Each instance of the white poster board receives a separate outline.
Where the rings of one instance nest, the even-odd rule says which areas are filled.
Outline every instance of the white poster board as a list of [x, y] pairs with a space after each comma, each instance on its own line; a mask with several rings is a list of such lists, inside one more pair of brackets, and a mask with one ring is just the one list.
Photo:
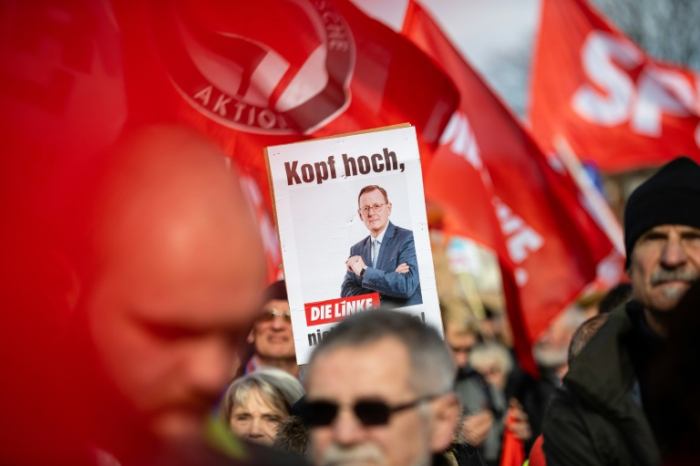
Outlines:
[[[375, 131], [268, 147], [266, 153], [280, 242], [298, 364], [306, 364], [314, 348], [343, 316], [372, 309], [380, 304], [408, 313], [434, 327], [442, 334], [442, 328], [427, 221], [420, 161], [415, 129], [407, 124]], [[388, 203], [380, 189], [370, 188], [358, 199], [361, 190], [374, 184], [386, 190]], [[374, 243], [371, 231], [381, 239], [379, 244]]]

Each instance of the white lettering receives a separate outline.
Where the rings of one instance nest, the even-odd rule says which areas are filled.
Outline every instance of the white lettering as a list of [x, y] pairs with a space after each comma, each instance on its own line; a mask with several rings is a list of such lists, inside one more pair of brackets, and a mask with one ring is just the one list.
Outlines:
[[200, 99], [205, 106], [208, 105], [212, 90], [212, 86], [211, 85], [207, 87], [198, 92], [194, 95], [194, 99]]
[[641, 74], [639, 81], [638, 97], [635, 102], [631, 124], [633, 131], [645, 135], [657, 137], [662, 134], [661, 120], [662, 112], [680, 116], [688, 116], [692, 110], [694, 97], [692, 87], [686, 78], [682, 74], [669, 70], [645, 68]]
[[635, 95], [635, 86], [627, 73], [617, 67], [615, 61], [625, 68], [632, 68], [642, 62], [643, 57], [639, 50], [630, 42], [621, 40], [613, 35], [599, 31], [593, 31], [587, 37], [582, 49], [582, 64], [589, 78], [597, 87], [587, 83], [581, 86], [572, 97], [572, 106], [575, 111], [584, 118], [592, 122], [606, 126], [613, 126], [624, 122], [629, 118], [630, 106]]
[[473, 131], [465, 114], [460, 111], [456, 111], [452, 116], [440, 139], [440, 145], [449, 145], [452, 152], [464, 158], [476, 169], [482, 169], [482, 163], [479, 148]]
[[530, 254], [530, 252], [534, 252], [541, 248], [543, 244], [543, 240], [541, 236], [537, 235], [532, 229], [528, 227], [519, 231], [514, 235], [508, 238], [507, 243], [508, 250], [512, 260], [517, 263], [523, 262]]
[[226, 116], [227, 111], [226, 108], [226, 104], [230, 102], [231, 102], [232, 99], [223, 94], [221, 95], [220, 95], [212, 111], [217, 112], [218, 111], [221, 116]]
[[493, 199], [496, 206], [496, 212], [503, 232], [506, 237], [506, 242], [509, 255], [516, 264], [520, 264], [528, 258], [530, 254], [540, 249], [544, 243], [543, 237], [523, 221], [523, 219], [513, 213], [512, 210], [499, 199]]
[[259, 126], [265, 129], [269, 129], [275, 126], [276, 120], [275, 114], [271, 111], [267, 109], [263, 109], [258, 115], [257, 119]]
[[247, 106], [245, 104], [241, 102], [236, 102], [235, 106], [236, 110], [235, 116], [234, 117], [234, 121], [239, 121], [241, 117], [243, 109]]
[[517, 285], [522, 287], [526, 284], [529, 279], [529, 275], [527, 271], [521, 267], [517, 267], [514, 272], [514, 277]]

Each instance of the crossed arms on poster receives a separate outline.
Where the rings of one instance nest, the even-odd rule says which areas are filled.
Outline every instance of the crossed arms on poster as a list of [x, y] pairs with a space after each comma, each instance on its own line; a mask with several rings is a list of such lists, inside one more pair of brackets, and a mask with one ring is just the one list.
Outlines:
[[[371, 184], [362, 189], [358, 198], [358, 213], [371, 234], [350, 248], [350, 256], [346, 263], [347, 271], [341, 289], [341, 296], [346, 297], [376, 292], [380, 294], [382, 307], [400, 307], [418, 304], [422, 304], [422, 300], [413, 232], [395, 225], [388, 221], [392, 206], [383, 188]], [[374, 267], [372, 261], [375, 254], [373, 243], [376, 238], [379, 243]]]

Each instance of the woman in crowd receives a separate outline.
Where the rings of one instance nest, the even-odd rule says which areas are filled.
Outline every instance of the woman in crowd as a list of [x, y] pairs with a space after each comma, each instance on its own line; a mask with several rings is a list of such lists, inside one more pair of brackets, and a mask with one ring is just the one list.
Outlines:
[[477, 345], [472, 352], [471, 357], [471, 363], [475, 370], [479, 373], [502, 394], [504, 393], [507, 379], [510, 372], [513, 366], [512, 360], [508, 349], [499, 343], [493, 342], [488, 342]]
[[233, 433], [242, 438], [268, 445], [273, 445], [279, 423], [289, 418], [291, 406], [304, 395], [304, 391], [298, 380], [290, 375], [280, 370], [263, 370], [245, 376], [234, 381], [227, 390], [224, 396], [219, 414], [220, 418], [228, 425]]

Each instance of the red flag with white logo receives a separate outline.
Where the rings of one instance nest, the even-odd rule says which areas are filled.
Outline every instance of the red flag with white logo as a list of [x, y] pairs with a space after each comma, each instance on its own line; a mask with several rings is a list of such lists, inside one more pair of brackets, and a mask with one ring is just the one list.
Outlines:
[[[452, 224], [456, 233], [477, 239], [497, 252], [504, 270], [504, 289], [509, 300], [508, 311], [514, 329], [519, 358], [527, 370], [534, 371], [529, 346], [552, 318], [574, 299], [595, 276], [598, 264], [613, 251], [613, 246], [582, 203], [583, 196], [559, 159], [546, 157], [511, 113], [470, 67], [427, 13], [416, 3], [411, 1], [402, 32], [444, 68], [457, 85], [461, 95], [460, 107], [443, 139], [444, 144], [437, 152], [427, 176], [426, 196], [440, 202], [461, 221]], [[432, 180], [434, 171], [440, 172], [440, 179]]]
[[[417, 128], [423, 164], [429, 163], [431, 152], [457, 104], [458, 96], [452, 82], [428, 58], [406, 39], [363, 13], [347, 0], [310, 1], [260, 0], [256, 1], [190, 0], [164, 2], [154, 0], [143, 2], [115, 2], [116, 15], [123, 35], [126, 76], [131, 122], [170, 121], [191, 125], [218, 141], [227, 153], [254, 181], [263, 203], [255, 208], [258, 214], [271, 219], [271, 202], [263, 149], [267, 146], [409, 122]], [[273, 230], [264, 234], [276, 243]]]
[[117, 9], [126, 44], [125, 52], [132, 74], [127, 76], [133, 105], [147, 118], [183, 120], [217, 138], [239, 164], [265, 173], [264, 147], [314, 137], [326, 136], [409, 122], [417, 128], [424, 163], [429, 163], [431, 147], [435, 145], [457, 103], [458, 97], [451, 81], [411, 43], [387, 27], [368, 17], [347, 0], [310, 1], [260, 0], [256, 1], [192, 0], [164, 2], [154, 0], [146, 2], [121, 2]]
[[679, 67], [651, 59], [635, 44], [608, 22], [584, 0], [543, 0], [540, 29], [534, 57], [530, 119], [533, 135], [545, 149], [558, 149], [559, 141], [565, 141], [582, 160], [594, 160], [601, 169], [608, 172], [621, 171], [662, 164], [683, 153], [700, 161], [700, 75]]

